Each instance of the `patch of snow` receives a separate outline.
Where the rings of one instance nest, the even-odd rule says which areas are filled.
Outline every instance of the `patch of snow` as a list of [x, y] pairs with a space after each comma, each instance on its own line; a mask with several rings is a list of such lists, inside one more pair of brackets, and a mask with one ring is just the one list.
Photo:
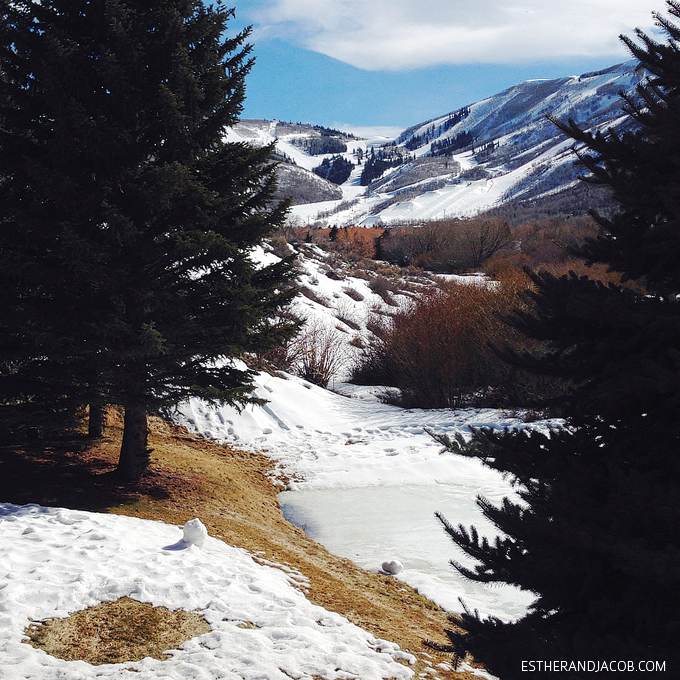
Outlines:
[[339, 395], [286, 374], [280, 376], [258, 375], [253, 395], [269, 400], [264, 407], [248, 407], [240, 413], [228, 406], [215, 408], [195, 399], [181, 405], [176, 420], [202, 435], [230, 442], [241, 448], [264, 451], [277, 465], [274, 476], [287, 481], [288, 492], [279, 496], [286, 516], [334, 553], [349, 558], [364, 568], [379, 570], [384, 560], [397, 558], [405, 566], [400, 578], [448, 611], [461, 612], [460, 597], [471, 607], [507, 620], [521, 617], [534, 597], [509, 587], [490, 587], [469, 582], [452, 569], [448, 562], [452, 557], [466, 564], [466, 556], [451, 542], [433, 513], [440, 510], [452, 523], [473, 524], [491, 538], [497, 531], [483, 516], [476, 502], [478, 494], [497, 503], [507, 496], [517, 499], [511, 486], [500, 474], [483, 466], [478, 460], [441, 452], [441, 447], [426, 430], [452, 435], [469, 433], [468, 427], [530, 427], [545, 430], [550, 423], [525, 424], [497, 409], [430, 410], [402, 408], [382, 403], [375, 396], [380, 389], [338, 384]]
[[381, 486], [397, 486], [405, 484], [449, 484], [465, 479], [470, 487], [478, 489], [499, 484], [502, 477], [472, 459], [440, 454], [441, 446], [427, 434], [426, 429], [449, 435], [468, 432], [468, 426], [502, 429], [509, 426], [528, 427], [516, 419], [497, 409], [428, 410], [424, 409], [408, 409], [365, 399], [350, 399], [288, 374], [277, 376], [258, 374], [252, 395], [269, 401], [263, 406], [248, 406], [239, 413], [236, 408], [225, 405], [214, 407], [196, 398], [179, 405], [175, 419], [201, 435], [256, 450], [260, 448], [277, 461], [281, 476], [295, 477], [290, 487], [297, 489]]
[[[0, 573], [4, 578], [0, 592], [0, 676], [5, 680], [81, 680], [129, 677], [141, 680], [203, 678], [286, 680], [291, 677], [332, 677], [409, 680], [414, 672], [397, 661], [415, 662], [415, 657], [400, 650], [396, 644], [375, 638], [337, 614], [310, 603], [293, 584], [294, 578], [283, 570], [257, 563], [247, 552], [207, 536], [201, 550], [191, 545], [180, 551], [167, 548], [182, 535], [180, 527], [124, 516], [71, 511], [57, 508], [0, 504]], [[57, 617], [125, 596], [168, 609], [196, 610], [208, 621], [211, 631], [185, 643], [165, 661], [146, 658], [141, 661], [94, 666], [82, 661], [64, 661], [24, 643], [24, 630], [31, 621]], [[248, 622], [256, 627], [239, 627]]]

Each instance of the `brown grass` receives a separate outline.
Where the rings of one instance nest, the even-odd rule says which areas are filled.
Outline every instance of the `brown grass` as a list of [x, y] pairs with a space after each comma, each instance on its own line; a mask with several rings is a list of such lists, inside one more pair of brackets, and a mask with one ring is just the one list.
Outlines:
[[164, 651], [175, 649], [188, 640], [208, 632], [210, 628], [204, 619], [196, 613], [181, 610], [171, 611], [164, 607], [156, 607], [124, 597], [115, 601], [102, 603], [94, 607], [76, 612], [69, 617], [32, 623], [26, 630], [31, 645], [42, 650], [55, 657], [67, 660], [82, 660], [96, 665], [137, 661], [147, 657], [163, 660], [172, 657]]
[[[423, 645], [423, 640], [428, 639], [447, 644], [443, 629], [452, 627], [445, 612], [400, 581], [361, 569], [350, 561], [333, 555], [283, 518], [276, 496], [277, 492], [268, 475], [274, 465], [265, 456], [243, 452], [203, 439], [161, 419], [151, 418], [150, 445], [153, 449], [150, 471], [138, 487], [118, 483], [111, 477], [121, 440], [121, 417], [115, 412], [109, 414], [105, 437], [93, 443], [81, 435], [32, 443], [6, 442], [0, 445], [0, 498], [9, 503], [32, 503], [128, 515], [180, 525], [197, 516], [207, 527], [210, 534], [263, 558], [297, 569], [309, 579], [310, 587], [305, 592], [310, 601], [342, 615], [377, 637], [395, 642], [419, 658], [414, 670], [419, 673], [431, 664], [450, 660], [448, 655], [437, 655]], [[469, 675], [436, 669], [439, 678], [473, 678]]]

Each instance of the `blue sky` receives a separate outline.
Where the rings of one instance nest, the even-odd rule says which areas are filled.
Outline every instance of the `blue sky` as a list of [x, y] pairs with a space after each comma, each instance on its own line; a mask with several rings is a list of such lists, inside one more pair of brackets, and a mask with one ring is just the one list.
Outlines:
[[603, 68], [630, 58], [618, 39], [620, 32], [631, 36], [635, 27], [652, 31], [652, 10], [664, 11], [662, 0], [533, 0], [283, 0], [243, 0], [236, 3], [237, 18], [232, 28], [253, 24], [251, 41], [257, 61], [247, 80], [247, 99], [242, 117], [298, 121], [356, 130], [370, 126], [400, 129], [472, 103], [526, 79], [559, 77]]

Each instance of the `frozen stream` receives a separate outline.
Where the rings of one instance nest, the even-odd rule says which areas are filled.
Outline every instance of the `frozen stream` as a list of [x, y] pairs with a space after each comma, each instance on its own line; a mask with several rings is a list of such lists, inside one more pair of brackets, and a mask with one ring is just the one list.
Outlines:
[[398, 577], [447, 610], [461, 613], [460, 596], [469, 608], [507, 620], [522, 617], [533, 595], [503, 585], [488, 586], [464, 580], [448, 563], [451, 558], [464, 562], [467, 558], [455, 547], [433, 513], [440, 510], [452, 524], [474, 525], [491, 540], [498, 532], [484, 519], [475, 501], [478, 494], [495, 503], [515, 492], [507, 480], [475, 459], [444, 452], [428, 432], [465, 436], [469, 426], [499, 429], [509, 427], [547, 429], [549, 422], [526, 424], [499, 409], [432, 410], [404, 409], [379, 402], [370, 389], [347, 385], [343, 390], [353, 398], [334, 393], [285, 374], [274, 376], [259, 374], [253, 395], [268, 400], [264, 406], [241, 410], [224, 405], [215, 408], [195, 399], [182, 405], [176, 419], [200, 434], [266, 454], [276, 462], [271, 476], [287, 488], [279, 497], [286, 517], [334, 553], [348, 558], [365, 568], [378, 570], [384, 561], [400, 560], [406, 568]]
[[[449, 563], [450, 558], [470, 564], [460, 549], [451, 541], [434, 514], [438, 509], [452, 523], [474, 524], [489, 535], [494, 535], [493, 529], [472, 501], [469, 489], [451, 484], [420, 485], [314, 489], [282, 492], [278, 497], [285, 517], [335, 554], [350, 559], [363, 568], [377, 571], [385, 560], [399, 559], [405, 567], [399, 578], [448, 611], [459, 613], [463, 610], [458, 598], [462, 598], [468, 608], [506, 620], [520, 618], [533, 599], [532, 595], [507, 586], [487, 585], [471, 582], [458, 573]], [[485, 494], [494, 500], [500, 494]]]

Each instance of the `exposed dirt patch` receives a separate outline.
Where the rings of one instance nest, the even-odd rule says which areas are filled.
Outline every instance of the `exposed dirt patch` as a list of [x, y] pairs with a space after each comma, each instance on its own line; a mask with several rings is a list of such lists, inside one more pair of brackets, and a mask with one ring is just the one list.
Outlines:
[[164, 607], [155, 607], [125, 597], [115, 601], [103, 603], [74, 613], [69, 617], [32, 623], [25, 631], [29, 638], [29, 643], [55, 657], [67, 660], [81, 660], [97, 665], [141, 660], [147, 656], [160, 660], [172, 657], [164, 651], [178, 648], [181, 644], [210, 630], [205, 620], [197, 614], [181, 610], [171, 611]]
[[[158, 418], [151, 418], [150, 445], [153, 449], [151, 467], [140, 485], [120, 484], [111, 473], [117, 459], [122, 432], [120, 416], [114, 412], [109, 414], [105, 438], [90, 443], [85, 437], [32, 443], [30, 448], [16, 443], [0, 446], [0, 498], [7, 502], [22, 504], [31, 502], [45, 505], [117, 513], [182, 525], [189, 519], [199, 516], [211, 535], [222, 539], [229, 544], [247, 549], [257, 557], [296, 569], [310, 580], [305, 593], [312, 602], [339, 613], [377, 637], [392, 641], [419, 658], [415, 673], [424, 671], [428, 666], [451, 661], [450, 655], [436, 653], [422, 645], [425, 639], [447, 643], [443, 629], [452, 627], [445, 612], [411, 588], [393, 578], [362, 570], [350, 561], [333, 555], [283, 518], [276, 496], [277, 490], [266, 475], [274, 465], [265, 456], [236, 450], [188, 433], [185, 429]], [[439, 678], [473, 678], [469, 674], [454, 673], [437, 668], [436, 673]]]

